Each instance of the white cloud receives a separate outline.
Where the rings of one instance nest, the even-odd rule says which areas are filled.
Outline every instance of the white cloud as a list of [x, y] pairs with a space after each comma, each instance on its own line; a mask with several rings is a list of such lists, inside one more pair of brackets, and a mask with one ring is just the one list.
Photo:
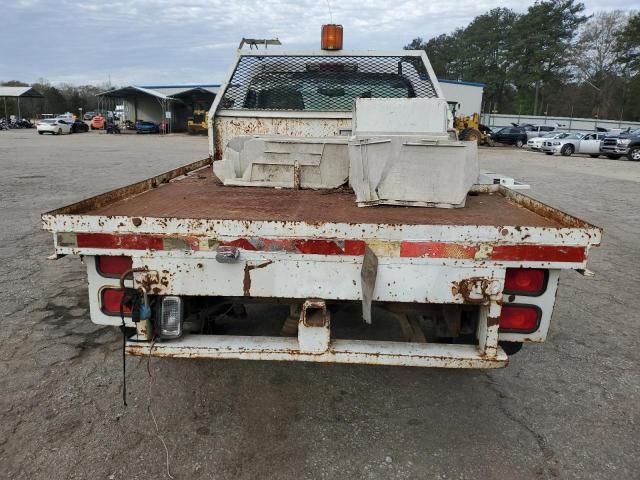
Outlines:
[[[279, 37], [288, 49], [318, 48], [320, 25], [330, 20], [326, 0], [263, 0], [259, 2], [244, 0], [116, 0], [100, 3], [72, 0], [42, 1], [34, 0], [3, 3], [3, 52], [0, 58], [0, 79], [20, 79], [31, 81], [44, 77], [53, 82], [68, 81], [79, 83], [105, 80], [110, 76], [114, 84], [148, 83], [211, 83], [221, 80], [237, 45], [243, 36], [262, 38]], [[386, 0], [332, 0], [333, 21], [345, 26], [345, 48], [397, 50], [417, 36], [428, 38], [466, 24], [475, 16], [497, 6], [513, 7], [514, 3], [504, 0], [460, 0], [454, 3], [399, 0], [392, 3]], [[605, 9], [632, 8], [636, 0], [610, 0]], [[586, 1], [588, 9], [603, 8], [595, 0]], [[516, 5], [517, 10], [524, 11], [532, 1]]]

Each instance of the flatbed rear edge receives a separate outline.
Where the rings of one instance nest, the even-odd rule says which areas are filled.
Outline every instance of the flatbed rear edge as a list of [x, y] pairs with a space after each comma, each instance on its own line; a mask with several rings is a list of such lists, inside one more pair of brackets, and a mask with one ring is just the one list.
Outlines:
[[[114, 203], [140, 195], [169, 182], [178, 181], [186, 176], [211, 165], [212, 159], [206, 158], [130, 185], [122, 187], [42, 214], [43, 228], [54, 233], [92, 233], [176, 235], [183, 236], [212, 236], [225, 237], [244, 236], [348, 239], [357, 230], [360, 238], [388, 240], [435, 240], [445, 242], [475, 243], [479, 242], [539, 244], [552, 245], [572, 245], [588, 247], [600, 244], [602, 233], [601, 229], [565, 212], [523, 194], [500, 185], [476, 185], [473, 191], [477, 193], [498, 193], [510, 201], [538, 215], [558, 223], [562, 227], [532, 227], [525, 225], [405, 225], [324, 223], [320, 224], [293, 222], [199, 219], [94, 215], [87, 213]], [[60, 245], [56, 242], [57, 253], [79, 253], [65, 249], [58, 251]]]

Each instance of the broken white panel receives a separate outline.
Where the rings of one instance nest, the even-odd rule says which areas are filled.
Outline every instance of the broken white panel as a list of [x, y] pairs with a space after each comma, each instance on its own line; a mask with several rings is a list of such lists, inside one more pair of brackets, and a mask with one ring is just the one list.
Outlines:
[[354, 191], [359, 206], [377, 205], [382, 204], [451, 208], [464, 206], [467, 194], [478, 178], [477, 148], [476, 142], [465, 142], [446, 140], [435, 140], [418, 136], [403, 136], [392, 135], [361, 138], [353, 137], [349, 143], [350, 165], [350, 184]]
[[[348, 178], [349, 163], [346, 137], [332, 137], [320, 138], [277, 136], [242, 136], [233, 138], [226, 147], [224, 160], [214, 163], [214, 172], [226, 185], [247, 186], [258, 186], [292, 188], [296, 187], [316, 189], [335, 188], [344, 184]], [[299, 168], [299, 186], [296, 177], [295, 168]]]

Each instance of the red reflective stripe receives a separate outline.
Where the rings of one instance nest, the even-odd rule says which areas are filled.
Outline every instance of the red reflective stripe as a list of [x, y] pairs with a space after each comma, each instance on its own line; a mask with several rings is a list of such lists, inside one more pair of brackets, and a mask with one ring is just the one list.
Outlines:
[[[583, 262], [586, 258], [586, 247], [538, 245], [496, 245], [481, 258], [489, 260], [514, 261], [536, 261], [559, 262]], [[440, 242], [419, 242], [407, 241], [400, 244], [400, 257], [407, 257], [452, 258], [461, 259], [473, 259], [479, 250], [479, 246]]]
[[[240, 238], [231, 241], [220, 242], [220, 246], [233, 246], [250, 251], [276, 251], [305, 254], [338, 255], [364, 255], [366, 244], [364, 240], [334, 240], [312, 239], [302, 240], [286, 239]], [[180, 241], [193, 250], [200, 250], [198, 237], [166, 237], [160, 235], [77, 233], [77, 248], [98, 248], [144, 250], [148, 249], [159, 250], [174, 248], [180, 249]], [[524, 261], [569, 262], [579, 263], [586, 260], [586, 248], [574, 246], [528, 245], [489, 245], [486, 255], [484, 251], [481, 259], [501, 261]], [[400, 256], [410, 258], [418, 257], [464, 259], [474, 259], [480, 250], [480, 246], [445, 242], [430, 242], [406, 241], [400, 243]], [[164, 242], [170, 242], [166, 248]]]
[[222, 242], [221, 241], [220, 246], [231, 246], [241, 248], [241, 249], [254, 251], [257, 249], [256, 248], [249, 240], [244, 238], [240, 238], [232, 241], [226, 242]]
[[364, 255], [365, 251], [366, 243], [361, 240], [344, 240], [344, 253], [347, 255]]
[[560, 262], [583, 262], [586, 258], [586, 251], [585, 247], [558, 246], [538, 245], [498, 245], [493, 247], [493, 250], [490, 256], [490, 260], [523, 261], [537, 261]]
[[452, 243], [438, 242], [402, 242], [400, 246], [400, 257], [419, 257], [442, 258], [473, 259], [479, 247]]
[[[168, 237], [157, 235], [125, 234], [79, 233], [76, 236], [78, 248], [98, 248], [119, 249], [142, 250], [153, 249], [151, 250], [181, 249], [182, 245], [192, 250], [199, 250], [199, 243], [197, 237]], [[165, 241], [169, 243], [165, 249]]]
[[364, 255], [365, 247], [365, 242], [360, 240], [333, 240], [311, 239], [306, 240], [284, 239], [253, 238], [249, 239], [245, 238], [240, 238], [232, 241], [222, 242], [219, 245], [226, 246], [234, 246], [245, 250], [252, 251], [284, 252], [306, 254], [337, 255]]
[[344, 250], [334, 241], [318, 240], [300, 240], [295, 242], [296, 251], [303, 254], [339, 255], [344, 254]]
[[117, 235], [97, 233], [77, 233], [77, 246], [80, 248], [101, 248], [142, 250], [150, 249], [163, 250], [163, 238], [159, 236], [143, 235]]

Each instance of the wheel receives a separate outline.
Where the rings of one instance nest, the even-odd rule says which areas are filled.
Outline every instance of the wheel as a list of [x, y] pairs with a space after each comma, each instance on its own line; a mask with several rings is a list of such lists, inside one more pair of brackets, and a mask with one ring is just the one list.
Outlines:
[[506, 342], [499, 342], [499, 344], [503, 349], [508, 356], [514, 355], [519, 352], [522, 348], [523, 347], [523, 343], [519, 342], [508, 342], [504, 341]]
[[628, 154], [628, 159], [632, 161], [640, 161], [640, 146], [634, 146], [633, 148], [632, 146]]
[[547, 155], [553, 155], [553, 152], [543, 152]]
[[614, 154], [609, 154], [608, 153], [607, 158], [615, 160], [619, 159], [621, 156], [622, 155]]
[[44, 132], [40, 131], [38, 131], [39, 136], [40, 135], [43, 135]]
[[599, 158], [599, 155], [597, 154], [590, 154], [590, 157], [593, 158]]
[[564, 145], [561, 149], [561, 155], [566, 156], [571, 156], [574, 152], [574, 146], [570, 144], [566, 144], [568, 145]]
[[460, 134], [460, 140], [467, 141], [474, 141], [480, 143], [482, 136], [481, 132], [476, 129], [472, 128], [464, 128]]
[[516, 140], [515, 146], [518, 148], [522, 148], [524, 144], [524, 143], [521, 139], [517, 139], [519, 140]]

